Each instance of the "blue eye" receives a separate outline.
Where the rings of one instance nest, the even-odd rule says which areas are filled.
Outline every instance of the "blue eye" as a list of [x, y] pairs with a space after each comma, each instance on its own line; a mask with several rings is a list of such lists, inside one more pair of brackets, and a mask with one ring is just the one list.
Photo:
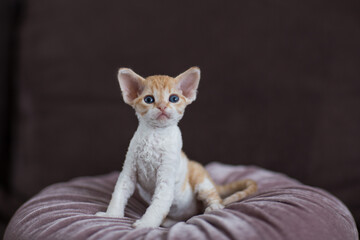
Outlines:
[[179, 101], [179, 97], [176, 95], [174, 94], [170, 96], [169, 99], [170, 102], [175, 103]]
[[155, 100], [153, 96], [148, 96], [144, 97], [144, 102], [148, 104], [150, 104], [154, 102]]

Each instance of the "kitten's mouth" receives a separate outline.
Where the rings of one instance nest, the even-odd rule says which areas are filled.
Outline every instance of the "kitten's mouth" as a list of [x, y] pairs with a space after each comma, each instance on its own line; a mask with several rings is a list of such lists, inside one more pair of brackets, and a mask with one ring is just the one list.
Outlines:
[[164, 112], [162, 112], [158, 115], [157, 120], [163, 120], [171, 118], [169, 116], [169, 115]]

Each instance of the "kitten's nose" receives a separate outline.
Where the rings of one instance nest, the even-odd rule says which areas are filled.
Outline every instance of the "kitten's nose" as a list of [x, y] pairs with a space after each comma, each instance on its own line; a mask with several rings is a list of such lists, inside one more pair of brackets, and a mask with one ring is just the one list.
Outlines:
[[156, 107], [162, 111], [164, 111], [166, 108], [167, 107], [166, 104], [160, 104]]

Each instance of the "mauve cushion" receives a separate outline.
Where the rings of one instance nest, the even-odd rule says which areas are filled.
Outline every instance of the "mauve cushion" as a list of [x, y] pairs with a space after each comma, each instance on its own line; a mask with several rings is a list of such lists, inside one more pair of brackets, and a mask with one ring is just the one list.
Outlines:
[[216, 183], [220, 184], [244, 178], [251, 178], [258, 182], [259, 189], [256, 194], [242, 201], [231, 204], [224, 209], [192, 217], [188, 221], [179, 223], [170, 228], [160, 228], [132, 229], [131, 224], [144, 213], [146, 206], [137, 193], [130, 199], [125, 212], [126, 218], [108, 218], [93, 216], [98, 211], [104, 211], [107, 206], [119, 172], [111, 173], [107, 175], [92, 177], [81, 177], [65, 183], [61, 183], [49, 186], [22, 206], [13, 217], [7, 228], [4, 240], [25, 239], [158, 239], [276, 239], [296, 239], [337, 240], [358, 239], [358, 233], [353, 218], [347, 208], [337, 199], [323, 190], [304, 185], [284, 175], [255, 167], [232, 166], [215, 163], [210, 163], [207, 168]]

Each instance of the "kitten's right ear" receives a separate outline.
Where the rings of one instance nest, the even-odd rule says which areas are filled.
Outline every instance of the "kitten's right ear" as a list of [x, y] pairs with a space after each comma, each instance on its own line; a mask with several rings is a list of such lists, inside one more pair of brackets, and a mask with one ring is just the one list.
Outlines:
[[130, 69], [128, 68], [120, 68], [118, 74], [118, 79], [122, 93], [125, 103], [130, 104], [128, 105], [133, 105], [133, 100], [137, 98], [142, 92], [144, 88], [144, 83], [145, 79], [140, 76]]

